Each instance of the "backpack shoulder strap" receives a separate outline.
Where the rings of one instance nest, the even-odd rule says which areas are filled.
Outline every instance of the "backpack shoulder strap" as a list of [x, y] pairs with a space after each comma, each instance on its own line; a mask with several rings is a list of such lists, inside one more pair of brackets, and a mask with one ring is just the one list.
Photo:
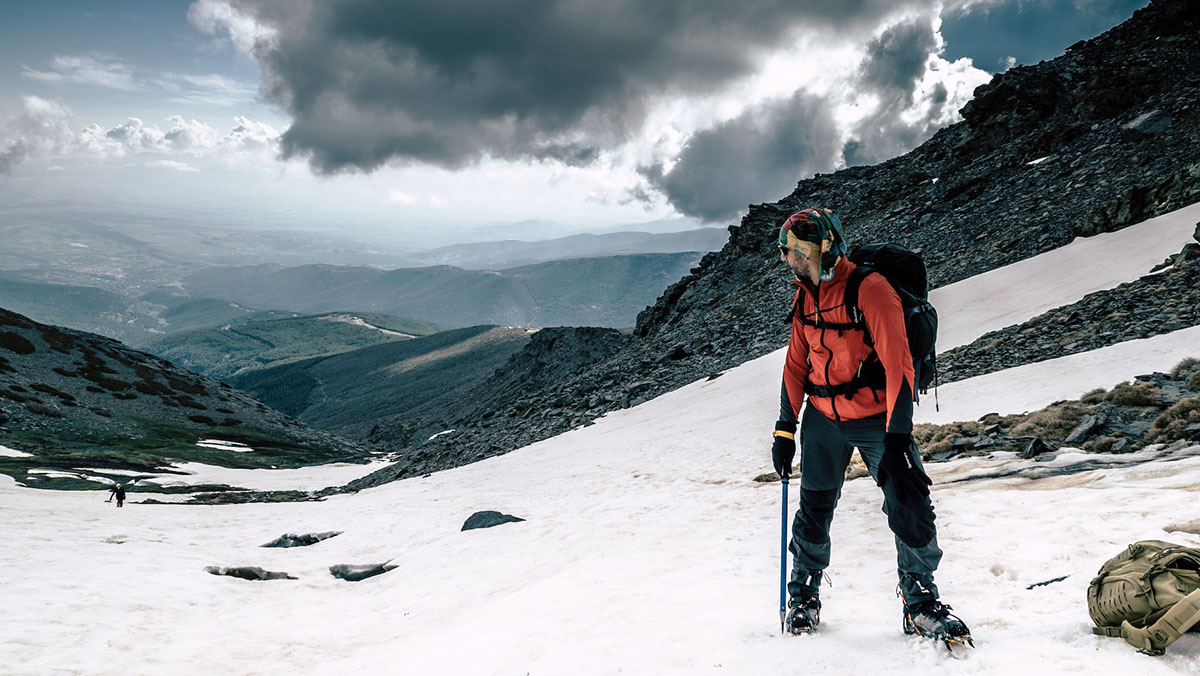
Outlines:
[[786, 319], [786, 324], [791, 325], [799, 312], [799, 308], [803, 300], [804, 291], [802, 288], [797, 290], [795, 295], [788, 315]]
[[844, 295], [844, 306], [852, 324], [862, 329], [866, 335], [867, 344], [873, 345], [873, 341], [866, 323], [865, 318], [858, 303], [860, 289], [865, 277], [877, 271], [865, 264], [859, 264], [849, 275]]
[[853, 322], [864, 322], [861, 310], [858, 304], [859, 293], [863, 280], [876, 270], [865, 264], [860, 264], [850, 273], [844, 294], [844, 303], [848, 314]]

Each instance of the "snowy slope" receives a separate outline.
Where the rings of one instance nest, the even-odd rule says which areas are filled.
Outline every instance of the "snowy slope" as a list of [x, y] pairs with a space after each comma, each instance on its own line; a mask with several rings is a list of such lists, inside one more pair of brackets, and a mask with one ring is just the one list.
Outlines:
[[[1200, 536], [1164, 529], [1196, 518], [1200, 448], [1110, 457], [1065, 452], [1047, 462], [1024, 461], [1004, 454], [930, 466], [945, 558], [938, 579], [945, 599], [973, 626], [980, 647], [965, 661], [950, 661], [941, 649], [902, 636], [895, 590], [894, 553], [876, 487], [868, 480], [848, 481], [834, 525], [834, 556], [819, 636], [781, 637], [778, 622], [780, 485], [754, 483], [751, 477], [769, 470], [769, 434], [776, 414], [781, 351], [560, 436], [480, 463], [317, 503], [219, 506], [163, 506], [106, 504], [102, 493], [47, 492], [22, 488], [0, 476], [0, 565], [6, 573], [0, 617], [0, 672], [7, 674], [673, 674], [912, 673], [934, 667], [962, 674], [1083, 673], [1200, 674], [1200, 635], [1184, 637], [1161, 658], [1147, 658], [1118, 640], [1091, 636], [1083, 592], [1099, 565], [1131, 541], [1156, 537], [1200, 546]], [[942, 409], [1026, 410], [1059, 390], [1075, 396], [1097, 382], [1111, 386], [1136, 353], [1140, 371], [1168, 369], [1200, 341], [1192, 329], [1152, 339], [1157, 347], [1125, 345], [999, 373], [941, 388]], [[1001, 293], [1016, 286], [995, 275], [997, 312], [1035, 315], [1040, 304], [1066, 302], [1087, 291], [1048, 284], [1022, 306]], [[253, 582], [205, 574], [208, 565], [254, 565], [293, 574], [296, 581]], [[327, 566], [388, 561], [399, 567], [384, 575], [353, 584], [330, 577]], [[345, 534], [304, 549], [262, 549], [257, 546], [283, 533], [341, 530]], [[346, 468], [292, 470], [286, 485], [313, 488], [345, 481]], [[1074, 243], [1044, 267], [1021, 267], [1011, 274], [1058, 280], [1073, 251], [1091, 260], [1097, 255]], [[493, 508], [528, 520], [486, 530], [458, 531], [471, 512]], [[938, 307], [947, 319], [972, 288], [970, 279], [948, 288]], [[247, 486], [276, 481], [270, 471], [224, 473], [221, 480]], [[1140, 265], [1091, 285], [1110, 286], [1147, 271]], [[1112, 469], [1070, 468], [1100, 459], [1113, 462]], [[1028, 585], [1065, 575], [1066, 581], [1032, 589]]]
[[938, 350], [943, 351], [969, 343], [985, 333], [1025, 321], [1050, 309], [1075, 302], [1092, 292], [1112, 288], [1146, 274], [1169, 255], [1176, 253], [1191, 239], [1200, 218], [1200, 202], [1115, 232], [1080, 238], [1065, 246], [1013, 264], [983, 273], [931, 292], [930, 300], [939, 310]]

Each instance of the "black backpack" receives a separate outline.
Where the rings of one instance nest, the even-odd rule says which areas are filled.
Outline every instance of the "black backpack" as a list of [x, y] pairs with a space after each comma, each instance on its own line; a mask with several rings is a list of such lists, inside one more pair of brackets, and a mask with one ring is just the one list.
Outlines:
[[[858, 295], [863, 279], [874, 271], [885, 277], [899, 297], [904, 311], [909, 348], [914, 364], [914, 377], [916, 392], [925, 393], [936, 378], [936, 364], [935, 345], [938, 322], [936, 310], [928, 300], [928, 279], [925, 265], [920, 255], [901, 245], [889, 243], [876, 243], [858, 247], [848, 253], [847, 259], [858, 265], [848, 279], [845, 295], [845, 305], [851, 322], [839, 323], [801, 319], [802, 323], [832, 330], [859, 330], [864, 332], [866, 343], [873, 347], [873, 340], [858, 304]], [[806, 394], [827, 397], [842, 395], [849, 397], [864, 386], [879, 390], [885, 386], [885, 371], [877, 355], [873, 350], [871, 355], [851, 382], [838, 385], [806, 387]]]

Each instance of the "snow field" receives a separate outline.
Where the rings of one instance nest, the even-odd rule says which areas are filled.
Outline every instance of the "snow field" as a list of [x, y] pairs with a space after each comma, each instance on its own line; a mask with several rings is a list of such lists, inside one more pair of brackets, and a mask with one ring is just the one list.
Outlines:
[[[834, 556], [820, 636], [783, 638], [778, 632], [779, 484], [755, 484], [750, 478], [766, 469], [773, 414], [755, 369], [740, 368], [504, 457], [319, 503], [193, 507], [129, 505], [118, 511], [94, 493], [59, 493], [17, 488], [7, 479], [0, 495], [12, 520], [0, 560], [14, 574], [5, 594], [18, 599], [0, 619], [10, 673], [616, 674], [787, 673], [794, 671], [900, 673], [942, 664], [960, 673], [1108, 673], [1130, 667], [1147, 674], [1189, 674], [1200, 668], [1200, 639], [1185, 636], [1161, 659], [1144, 658], [1120, 641], [1091, 636], [1083, 593], [1098, 565], [1135, 539], [1156, 538], [1200, 544], [1195, 536], [1161, 531], [1185, 516], [1200, 482], [1200, 449], [1120, 468], [1052, 478], [956, 480], [983, 472], [1040, 469], [1097, 457], [1074, 453], [1048, 463], [1004, 457], [931, 465], [945, 559], [937, 577], [944, 596], [974, 628], [980, 649], [962, 662], [900, 633], [892, 544], [875, 485], [867, 478], [848, 482], [833, 527]], [[256, 565], [297, 575], [297, 581], [252, 582], [203, 573], [205, 565]], [[326, 570], [335, 563], [378, 563], [394, 557], [399, 569], [355, 584], [335, 579]], [[344, 535], [301, 549], [263, 549], [256, 546], [282, 533], [345, 530]], [[480, 509], [497, 509], [529, 520], [480, 531], [458, 532], [465, 517]], [[1030, 591], [1027, 585], [1063, 575], [1069, 579]]]

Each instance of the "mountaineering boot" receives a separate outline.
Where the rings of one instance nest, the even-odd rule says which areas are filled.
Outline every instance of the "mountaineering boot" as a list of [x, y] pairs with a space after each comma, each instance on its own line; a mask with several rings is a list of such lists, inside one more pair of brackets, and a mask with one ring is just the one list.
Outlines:
[[785, 621], [785, 630], [792, 634], [804, 634], [813, 633], [818, 627], [821, 604], [819, 598], [819, 590], [823, 577], [823, 571], [795, 569], [788, 587], [790, 597], [789, 608]]
[[792, 580], [787, 587], [790, 594], [789, 609], [785, 623], [787, 631], [792, 634], [804, 634], [813, 633], [819, 624], [821, 603], [819, 599], [819, 590], [823, 576], [823, 570], [794, 570]]
[[792, 597], [789, 603], [789, 609], [786, 619], [786, 630], [792, 634], [806, 634], [815, 632], [820, 620], [819, 616], [821, 605], [819, 598], [815, 596], [800, 595]]
[[936, 599], [928, 599], [912, 605], [905, 605], [903, 615], [903, 629], [905, 634], [940, 640], [949, 648], [964, 644], [974, 645], [969, 629], [961, 619], [950, 612], [952, 608]]

